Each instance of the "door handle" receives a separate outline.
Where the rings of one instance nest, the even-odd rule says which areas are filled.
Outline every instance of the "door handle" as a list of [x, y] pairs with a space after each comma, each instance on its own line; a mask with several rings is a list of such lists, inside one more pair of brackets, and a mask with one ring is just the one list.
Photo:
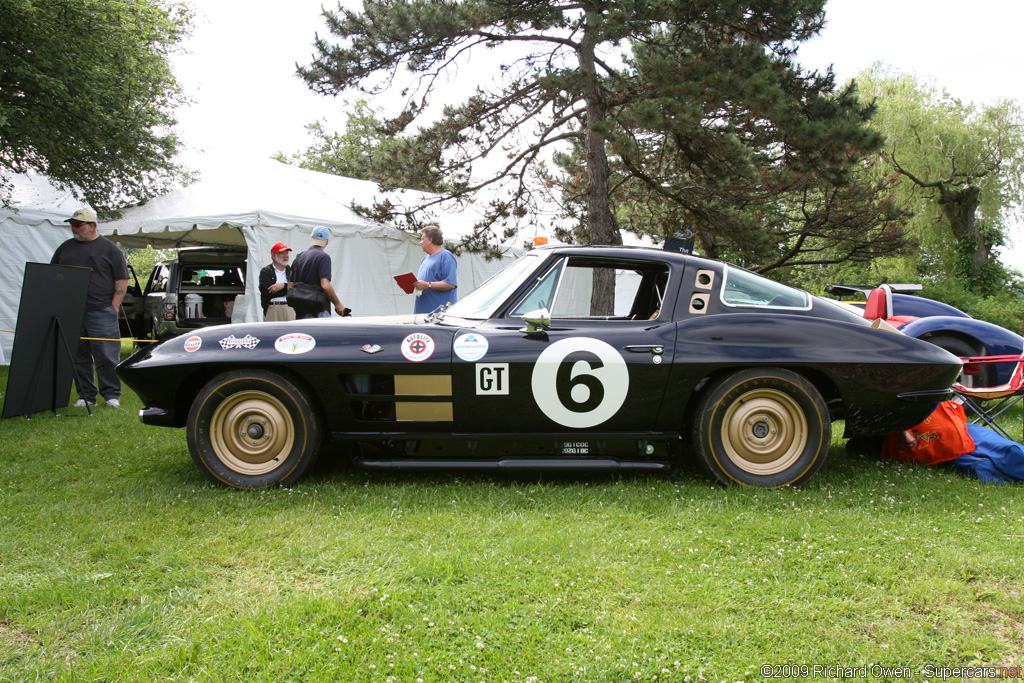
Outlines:
[[663, 354], [664, 350], [663, 345], [628, 345], [624, 347], [626, 351], [634, 353], [649, 353], [657, 355]]

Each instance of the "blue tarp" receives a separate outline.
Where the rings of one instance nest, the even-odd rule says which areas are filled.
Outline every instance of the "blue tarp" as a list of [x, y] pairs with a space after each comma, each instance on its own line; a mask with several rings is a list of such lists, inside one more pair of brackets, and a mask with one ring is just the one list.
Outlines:
[[975, 451], [961, 456], [949, 462], [957, 471], [975, 476], [983, 481], [996, 483], [1024, 481], [1024, 445], [1007, 439], [990, 429], [974, 424], [967, 424], [967, 430], [976, 446]]

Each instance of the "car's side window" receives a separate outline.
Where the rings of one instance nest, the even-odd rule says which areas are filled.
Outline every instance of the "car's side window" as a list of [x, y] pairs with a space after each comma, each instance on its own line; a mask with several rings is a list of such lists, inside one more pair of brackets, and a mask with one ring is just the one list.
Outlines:
[[785, 308], [810, 310], [811, 302], [809, 294], [736, 267], [729, 266], [725, 272], [725, 281], [721, 291], [722, 301], [726, 306], [752, 308]]
[[155, 292], [166, 292], [168, 275], [167, 274], [167, 269], [165, 266], [158, 264], [154, 269], [150, 277], [150, 282], [148, 287], [148, 291]]
[[[595, 264], [575, 264], [570, 262], [551, 313], [553, 318], [567, 318], [612, 317], [624, 316], [628, 311], [628, 305], [623, 311], [625, 299], [631, 302], [636, 289], [636, 281], [625, 277], [627, 271]], [[602, 282], [610, 283], [614, 289], [614, 295], [611, 301], [602, 301], [600, 297], [596, 298], [592, 295]]]
[[629, 314], [630, 319], [656, 320], [661, 316], [668, 280], [668, 269], [650, 269], [640, 274], [638, 285]]
[[512, 311], [511, 316], [519, 317], [542, 308], [547, 308], [550, 312], [560, 280], [565, 263], [564, 259], [559, 261], [543, 275], [539, 279], [536, 284]]
[[[655, 319], [659, 316], [668, 276], [668, 265], [655, 262], [634, 262], [617, 259], [585, 258], [569, 258], [547, 272], [515, 307], [511, 314], [515, 318], [540, 308], [547, 308], [552, 318], [565, 319], [643, 320]], [[594, 290], [607, 283], [609, 295], [594, 297]]]

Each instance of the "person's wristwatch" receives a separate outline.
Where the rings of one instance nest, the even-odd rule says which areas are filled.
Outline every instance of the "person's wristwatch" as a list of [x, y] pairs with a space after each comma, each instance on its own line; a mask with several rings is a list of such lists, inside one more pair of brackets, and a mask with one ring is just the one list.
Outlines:
[[432, 282], [428, 282], [428, 289], [432, 289]]

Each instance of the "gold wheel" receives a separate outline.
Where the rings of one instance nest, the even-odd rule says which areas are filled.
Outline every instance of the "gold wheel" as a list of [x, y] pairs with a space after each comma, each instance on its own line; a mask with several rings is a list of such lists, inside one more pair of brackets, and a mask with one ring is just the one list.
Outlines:
[[295, 426], [285, 405], [275, 397], [262, 391], [248, 390], [233, 394], [219, 404], [211, 415], [210, 434], [213, 450], [227, 467], [241, 474], [255, 476], [266, 474], [275, 470], [285, 461], [292, 449], [296, 433]]
[[725, 453], [731, 462], [745, 472], [759, 476], [773, 475], [787, 470], [801, 457], [808, 443], [808, 422], [798, 403], [788, 395], [777, 390], [762, 388], [747, 392], [729, 406], [721, 425], [721, 438]]

